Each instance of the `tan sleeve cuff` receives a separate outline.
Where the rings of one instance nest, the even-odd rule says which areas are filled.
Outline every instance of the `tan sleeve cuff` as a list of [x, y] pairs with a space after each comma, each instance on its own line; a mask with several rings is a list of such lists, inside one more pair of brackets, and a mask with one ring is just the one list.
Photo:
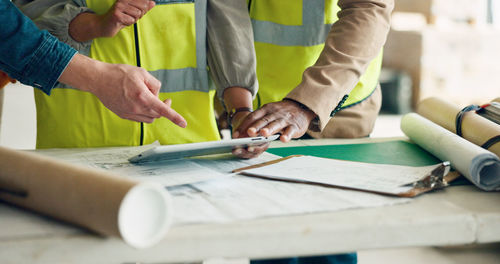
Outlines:
[[[316, 119], [311, 122], [309, 129], [316, 132], [322, 131], [325, 127], [331, 118], [331, 113], [335, 110], [346, 94], [341, 92], [332, 92], [332, 88], [310, 87], [304, 87], [304, 85], [299, 85], [286, 96], [287, 99], [291, 99], [296, 101], [306, 106], [317, 115]], [[328, 92], [322, 92], [324, 88]]]

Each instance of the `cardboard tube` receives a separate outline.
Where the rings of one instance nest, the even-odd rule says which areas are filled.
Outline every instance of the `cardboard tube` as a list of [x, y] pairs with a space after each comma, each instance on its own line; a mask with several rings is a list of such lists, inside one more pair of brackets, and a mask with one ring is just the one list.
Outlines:
[[[455, 123], [456, 115], [463, 109], [438, 98], [432, 97], [433, 98], [428, 98], [420, 102], [417, 107], [417, 112], [421, 115], [435, 123], [456, 134], [456, 130]], [[462, 121], [462, 137], [479, 146], [482, 145], [490, 139], [496, 136], [500, 135], [500, 125], [497, 124], [472, 112], [469, 112], [464, 114]], [[500, 158], [500, 142], [489, 147], [488, 150], [494, 153]]]
[[172, 217], [170, 196], [162, 186], [146, 182], [139, 183], [126, 178], [115, 176], [104, 171], [77, 166], [34, 154], [0, 147], [0, 199], [89, 229], [103, 235], [120, 237], [128, 244], [137, 248], [144, 248], [154, 245], [164, 237], [169, 227]]

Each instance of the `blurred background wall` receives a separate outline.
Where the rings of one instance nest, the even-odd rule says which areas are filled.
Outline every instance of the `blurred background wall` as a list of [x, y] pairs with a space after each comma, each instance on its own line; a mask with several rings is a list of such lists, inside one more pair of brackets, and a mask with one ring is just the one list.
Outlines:
[[500, 0], [396, 0], [392, 21], [392, 26], [384, 50], [383, 73], [381, 77], [384, 99], [383, 108], [386, 112], [395, 113], [403, 113], [411, 111], [417, 102], [426, 97], [437, 96], [459, 105], [488, 103], [493, 99], [500, 96]]

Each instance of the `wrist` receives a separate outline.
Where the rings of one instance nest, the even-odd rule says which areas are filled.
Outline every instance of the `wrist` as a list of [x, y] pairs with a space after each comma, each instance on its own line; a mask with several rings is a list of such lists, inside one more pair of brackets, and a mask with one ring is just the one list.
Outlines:
[[236, 87], [230, 87], [225, 89], [222, 96], [225, 107], [228, 111], [232, 109], [235, 109], [243, 107], [247, 107], [251, 108], [252, 106], [252, 100], [253, 102], [252, 94], [246, 89], [242, 87], [238, 87], [234, 86]]
[[103, 67], [105, 63], [100, 62], [89, 58], [83, 55], [79, 54], [75, 54], [75, 55], [59, 78], [59, 81], [68, 85], [74, 88], [84, 91], [91, 92], [95, 85], [95, 81], [98, 77], [97, 75], [104, 71]]
[[302, 112], [306, 117], [308, 121], [309, 125], [310, 125], [313, 120], [316, 119], [317, 116], [310, 108], [303, 104], [299, 102], [292, 99], [286, 98], [285, 98], [281, 101], [289, 102], [294, 104], [302, 110]]

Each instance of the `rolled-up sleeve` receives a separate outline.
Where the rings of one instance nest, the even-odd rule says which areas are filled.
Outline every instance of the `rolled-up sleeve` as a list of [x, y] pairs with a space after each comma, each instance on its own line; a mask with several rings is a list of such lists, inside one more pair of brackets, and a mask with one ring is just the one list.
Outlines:
[[11, 77], [18, 80], [22, 83], [28, 85], [33, 86], [49, 94], [51, 90], [56, 84], [60, 76], [76, 53], [74, 49], [65, 44], [60, 42], [46, 31], [41, 31], [8, 0], [0, 0], [0, 17], [2, 26], [0, 28], [0, 51], [0, 68]]
[[69, 33], [69, 24], [78, 15], [85, 12], [94, 12], [90, 9], [83, 5], [83, 1], [61, 0], [13, 0], [13, 3], [27, 16], [33, 20], [33, 21], [39, 29], [46, 30], [60, 40], [81, 52], [89, 48], [92, 42], [91, 40], [86, 42], [80, 42], [73, 39]]
[[256, 73], [256, 59], [253, 38], [253, 31], [245, 0], [209, 0], [207, 11], [207, 32], [208, 52], [207, 57], [211, 76], [217, 88], [217, 95], [222, 99], [223, 93], [226, 88], [233, 87], [241, 87], [250, 91], [254, 97], [257, 92], [258, 84]]

